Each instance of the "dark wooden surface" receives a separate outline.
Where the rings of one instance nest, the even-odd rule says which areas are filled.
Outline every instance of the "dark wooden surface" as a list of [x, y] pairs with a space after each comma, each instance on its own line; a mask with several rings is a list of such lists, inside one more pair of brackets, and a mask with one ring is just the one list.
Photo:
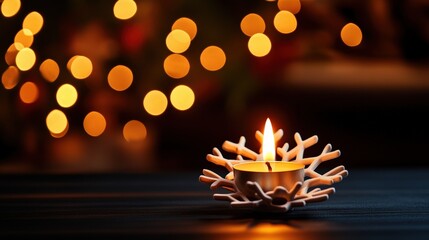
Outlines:
[[429, 169], [365, 170], [351, 169], [350, 176], [340, 183], [336, 184], [337, 192], [326, 202], [311, 204], [302, 208], [298, 208], [287, 214], [270, 214], [230, 208], [228, 203], [213, 200], [207, 186], [198, 182], [199, 173], [125, 174], [79, 175], [0, 175], [0, 236], [5, 236], [9, 239], [16, 237], [74, 237], [88, 236], [108, 238], [173, 239], [291, 239], [429, 239]]

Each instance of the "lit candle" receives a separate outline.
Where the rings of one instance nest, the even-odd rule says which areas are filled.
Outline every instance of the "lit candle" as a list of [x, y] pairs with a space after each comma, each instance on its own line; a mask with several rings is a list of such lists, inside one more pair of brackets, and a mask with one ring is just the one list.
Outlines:
[[275, 160], [276, 154], [275, 140], [272, 126], [270, 120], [267, 119], [264, 130], [262, 145], [262, 151], [263, 161], [248, 162], [234, 165], [234, 180], [238, 189], [247, 196], [251, 198], [253, 193], [247, 187], [247, 182], [257, 182], [265, 192], [273, 190], [276, 186], [282, 186], [289, 190], [291, 190], [296, 183], [304, 181], [304, 165], [290, 162], [277, 161]]

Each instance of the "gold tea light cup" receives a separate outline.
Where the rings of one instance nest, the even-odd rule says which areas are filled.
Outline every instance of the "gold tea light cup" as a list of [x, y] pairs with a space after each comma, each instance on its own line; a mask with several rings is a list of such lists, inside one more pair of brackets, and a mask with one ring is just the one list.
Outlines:
[[264, 192], [272, 191], [276, 186], [283, 186], [290, 192], [298, 182], [303, 183], [305, 174], [304, 173], [305, 166], [306, 165], [288, 162], [268, 161], [267, 162], [261, 161], [254, 162], [244, 163], [234, 165], [233, 169], [234, 173], [234, 179], [237, 189], [249, 198], [254, 198], [254, 191], [250, 190], [247, 184], [249, 181], [258, 183]]

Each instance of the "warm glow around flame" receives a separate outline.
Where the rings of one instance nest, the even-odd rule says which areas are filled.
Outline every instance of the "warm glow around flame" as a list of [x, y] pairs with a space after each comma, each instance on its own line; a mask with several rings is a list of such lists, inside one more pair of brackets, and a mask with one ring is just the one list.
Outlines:
[[275, 142], [273, 130], [271, 122], [269, 118], [267, 118], [265, 125], [263, 137], [262, 152], [264, 161], [274, 161], [275, 159], [276, 154], [275, 147]]

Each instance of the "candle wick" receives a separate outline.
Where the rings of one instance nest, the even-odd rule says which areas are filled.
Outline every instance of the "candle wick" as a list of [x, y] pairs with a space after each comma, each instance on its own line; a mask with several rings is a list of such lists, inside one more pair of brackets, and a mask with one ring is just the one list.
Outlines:
[[270, 162], [265, 162], [266, 166], [267, 165], [269, 172], [272, 172], [272, 168], [270, 164]]

